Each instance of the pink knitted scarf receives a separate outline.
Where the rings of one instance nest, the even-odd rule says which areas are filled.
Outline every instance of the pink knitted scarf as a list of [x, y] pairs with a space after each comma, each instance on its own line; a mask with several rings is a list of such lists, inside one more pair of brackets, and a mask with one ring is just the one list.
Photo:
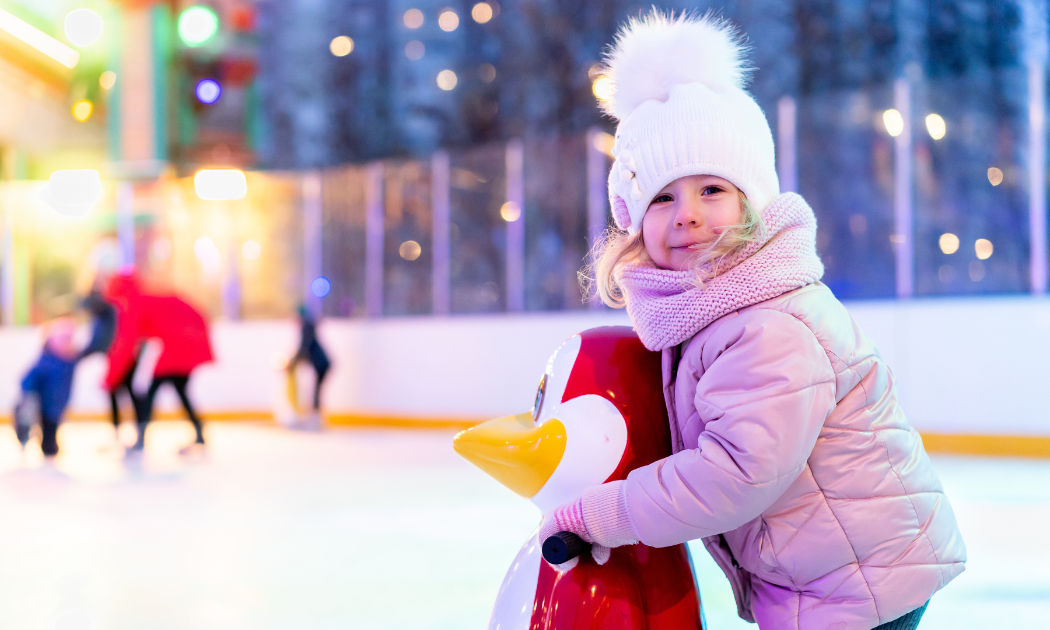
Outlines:
[[631, 265], [622, 271], [619, 282], [624, 291], [628, 313], [644, 345], [650, 350], [657, 351], [682, 343], [719, 318], [738, 309], [770, 299], [820, 280], [824, 270], [815, 248], [816, 219], [809, 205], [798, 194], [786, 193], [775, 198], [762, 213], [766, 228], [766, 238], [749, 244], [720, 263], [721, 273], [699, 288], [694, 285], [695, 272], [665, 270], [646, 265]]

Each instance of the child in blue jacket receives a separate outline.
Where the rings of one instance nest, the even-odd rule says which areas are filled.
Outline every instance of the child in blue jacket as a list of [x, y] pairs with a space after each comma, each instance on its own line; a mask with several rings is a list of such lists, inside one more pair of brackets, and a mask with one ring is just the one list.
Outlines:
[[34, 392], [39, 399], [40, 421], [42, 434], [41, 449], [45, 456], [51, 457], [58, 453], [57, 430], [62, 415], [70, 399], [73, 377], [79, 354], [73, 340], [75, 328], [71, 320], [63, 318], [53, 322], [47, 327], [46, 340], [42, 354], [37, 362], [24, 377], [21, 386], [24, 396]]

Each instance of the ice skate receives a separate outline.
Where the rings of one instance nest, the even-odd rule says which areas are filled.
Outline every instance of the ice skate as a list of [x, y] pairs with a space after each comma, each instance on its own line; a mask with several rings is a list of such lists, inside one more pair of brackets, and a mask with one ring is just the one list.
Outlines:
[[320, 413], [316, 411], [313, 411], [297, 417], [294, 424], [292, 426], [293, 429], [301, 431], [321, 431], [321, 418]]
[[195, 442], [184, 447], [179, 450], [179, 455], [187, 459], [198, 460], [206, 458], [207, 454], [207, 449], [205, 444], [201, 442]]

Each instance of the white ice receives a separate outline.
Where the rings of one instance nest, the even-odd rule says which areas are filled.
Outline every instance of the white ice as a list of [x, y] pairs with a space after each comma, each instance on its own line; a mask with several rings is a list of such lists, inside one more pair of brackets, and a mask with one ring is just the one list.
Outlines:
[[[535, 509], [453, 454], [448, 431], [336, 430], [316, 434], [292, 433], [268, 426], [244, 423], [213, 423], [206, 428], [211, 450], [205, 460], [182, 461], [175, 452], [192, 437], [187, 423], [158, 422], [150, 429], [148, 450], [141, 467], [128, 469], [117, 455], [110, 426], [99, 423], [70, 423], [60, 430], [62, 453], [55, 465], [45, 465], [33, 443], [23, 456], [10, 430], [0, 429], [0, 628], [18, 630], [199, 630], [456, 629], [483, 628], [506, 568], [538, 519]], [[968, 570], [933, 599], [921, 629], [1008, 628], [1046, 628], [1050, 619], [1050, 547], [1045, 534], [1050, 517], [1050, 461], [951, 457], [933, 458], [958, 515], [969, 552]], [[699, 545], [692, 547], [710, 629], [756, 628], [737, 619], [728, 585]]]

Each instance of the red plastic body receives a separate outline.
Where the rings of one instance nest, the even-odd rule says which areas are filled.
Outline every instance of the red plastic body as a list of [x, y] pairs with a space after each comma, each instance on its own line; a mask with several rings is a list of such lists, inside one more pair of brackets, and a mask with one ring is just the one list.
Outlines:
[[578, 565], [570, 571], [561, 574], [545, 562], [541, 562], [535, 601], [529, 630], [567, 629], [583, 630], [701, 630], [702, 626], [701, 604], [689, 553], [684, 544], [658, 549], [639, 544], [615, 549], [606, 565], [598, 566], [588, 555], [580, 557]]
[[[665, 548], [636, 545], [613, 549], [609, 562], [599, 567], [588, 554], [580, 557], [578, 565], [568, 572], [560, 573], [545, 562], [541, 563], [529, 630], [686, 630], [703, 628], [700, 596], [688, 550], [684, 544]], [[613, 402], [623, 417], [628, 431], [627, 445], [619, 465], [606, 481], [623, 480], [631, 470], [659, 460], [672, 454], [670, 433], [662, 387], [660, 354], [646, 350], [632, 329], [625, 327], [605, 327], [587, 330], [580, 334], [582, 342], [562, 400], [595, 393]]]

